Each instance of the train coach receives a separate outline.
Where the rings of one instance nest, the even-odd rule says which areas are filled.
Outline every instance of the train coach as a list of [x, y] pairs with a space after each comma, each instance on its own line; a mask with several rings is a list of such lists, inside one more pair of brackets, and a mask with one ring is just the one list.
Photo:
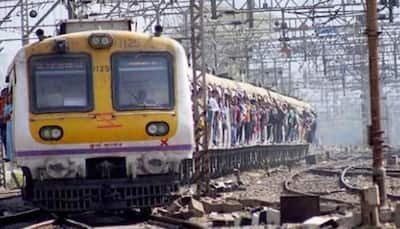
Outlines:
[[[302, 101], [296, 98], [280, 94], [273, 90], [255, 86], [251, 84], [220, 77], [207, 73], [206, 76], [206, 82], [208, 89], [208, 104], [209, 108], [207, 121], [209, 130], [209, 147], [216, 148], [228, 148], [237, 147], [241, 145], [249, 146], [256, 145], [267, 145], [272, 143], [295, 144], [311, 143], [316, 141], [316, 114], [308, 103]], [[192, 71], [188, 76], [192, 81]]]

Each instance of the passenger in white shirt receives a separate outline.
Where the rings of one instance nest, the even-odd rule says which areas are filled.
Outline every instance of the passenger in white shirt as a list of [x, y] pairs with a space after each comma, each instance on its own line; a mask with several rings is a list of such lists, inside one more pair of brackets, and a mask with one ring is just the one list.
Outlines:
[[210, 128], [211, 131], [209, 131], [210, 135], [211, 133], [210, 140], [211, 138], [214, 145], [218, 145], [217, 139], [218, 137], [218, 123], [215, 121], [217, 121], [218, 113], [220, 110], [217, 100], [218, 96], [218, 92], [217, 90], [213, 90], [211, 93], [211, 95], [208, 100], [208, 124]]

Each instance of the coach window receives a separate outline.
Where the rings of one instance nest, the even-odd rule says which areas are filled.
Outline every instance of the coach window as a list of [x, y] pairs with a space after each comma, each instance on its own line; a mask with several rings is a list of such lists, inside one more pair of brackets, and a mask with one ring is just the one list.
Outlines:
[[31, 102], [31, 109], [33, 113], [62, 112], [83, 112], [92, 110], [93, 106], [92, 84], [92, 80], [90, 58], [88, 55], [76, 54], [68, 54], [70, 55], [57, 56], [53, 55], [35, 56], [31, 58], [29, 64], [30, 68]]
[[116, 110], [132, 110], [155, 109], [170, 109], [174, 106], [173, 91], [173, 80], [172, 59], [170, 55], [166, 53], [120, 53], [112, 55], [112, 66], [113, 98], [113, 105]]

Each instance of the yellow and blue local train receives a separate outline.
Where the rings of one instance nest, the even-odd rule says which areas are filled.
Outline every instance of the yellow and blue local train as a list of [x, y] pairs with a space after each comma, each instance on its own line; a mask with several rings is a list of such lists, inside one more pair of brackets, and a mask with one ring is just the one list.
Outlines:
[[[8, 90], [12, 97], [11, 138], [7, 140], [7, 151], [13, 154], [11, 159], [22, 168], [25, 179], [23, 191], [24, 199], [39, 207], [52, 211], [77, 211], [103, 209], [140, 208], [144, 209], [169, 203], [178, 189], [181, 164], [183, 160], [192, 158], [194, 139], [194, 129], [189, 80], [191, 76], [183, 47], [172, 39], [119, 30], [91, 30], [63, 34], [27, 45], [18, 52], [8, 72]], [[312, 109], [308, 104], [259, 87], [220, 78], [207, 74], [207, 84], [230, 90], [244, 91], [249, 94], [272, 98], [282, 103], [290, 104], [300, 111]], [[83, 24], [74, 24], [79, 28]]]
[[184, 50], [180, 44], [171, 39], [124, 31], [101, 30], [97, 31], [70, 33], [42, 40], [26, 46], [19, 51], [9, 71], [9, 90], [12, 94], [12, 128], [14, 160], [22, 169], [26, 178], [26, 184], [23, 191], [24, 198], [45, 209], [56, 211], [74, 211], [104, 208], [127, 208], [132, 207], [145, 208], [165, 204], [178, 187], [180, 161], [192, 158], [193, 136], [193, 122], [186, 56]]

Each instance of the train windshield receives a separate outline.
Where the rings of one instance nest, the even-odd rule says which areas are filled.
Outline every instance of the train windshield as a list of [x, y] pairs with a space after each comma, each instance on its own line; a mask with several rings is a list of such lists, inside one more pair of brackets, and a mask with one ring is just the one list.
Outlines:
[[113, 99], [114, 108], [118, 110], [160, 109], [171, 109], [173, 106], [173, 82], [172, 59], [171, 55], [164, 53], [119, 53], [112, 56]]
[[31, 97], [31, 109], [33, 113], [64, 112], [77, 112], [90, 111], [93, 107], [90, 57], [86, 55], [64, 55], [60, 56], [52, 55], [44, 55], [31, 57], [29, 65], [30, 67]]

